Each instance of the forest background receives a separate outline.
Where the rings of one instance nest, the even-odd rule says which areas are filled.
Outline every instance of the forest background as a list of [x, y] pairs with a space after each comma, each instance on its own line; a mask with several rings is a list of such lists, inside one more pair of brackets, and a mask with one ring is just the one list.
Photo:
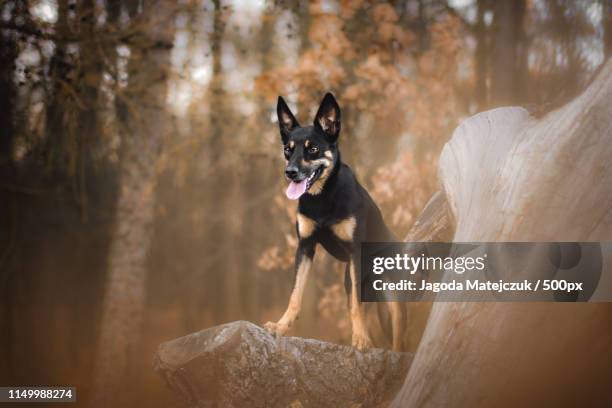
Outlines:
[[[551, 110], [581, 91], [603, 61], [612, 54], [612, 3], [606, 0], [578, 1], [548, 0], [246, 1], [4, 0], [0, 7], [0, 356], [0, 385], [72, 385], [78, 388], [80, 402], [95, 401], [101, 406], [133, 406], [137, 401], [150, 407], [180, 406], [151, 368], [151, 358], [159, 342], [238, 318], [259, 323], [277, 319], [284, 310], [292, 283], [295, 203], [284, 198], [283, 162], [275, 114], [276, 96], [284, 95], [302, 124], [310, 122], [324, 92], [333, 91], [342, 107], [343, 122], [340, 143], [343, 156], [381, 207], [386, 220], [398, 236], [405, 234], [436, 187], [437, 156], [459, 121], [479, 111], [506, 105], [526, 105], [536, 114]], [[319, 250], [300, 319], [290, 334], [350, 344], [350, 330], [343, 285], [343, 268]], [[410, 308], [408, 349], [416, 349], [430, 306], [417, 303]]]

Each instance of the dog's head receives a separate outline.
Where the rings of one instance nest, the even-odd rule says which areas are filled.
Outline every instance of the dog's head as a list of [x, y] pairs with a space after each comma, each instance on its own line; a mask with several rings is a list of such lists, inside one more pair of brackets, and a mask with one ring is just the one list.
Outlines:
[[338, 159], [338, 151], [337, 142], [340, 130], [340, 109], [332, 93], [327, 93], [323, 99], [314, 120], [314, 126], [301, 127], [282, 97], [278, 98], [277, 113], [283, 147], [283, 153], [287, 163], [285, 170], [285, 176], [290, 182], [286, 193], [288, 198], [297, 199], [307, 192], [313, 195], [320, 194]]

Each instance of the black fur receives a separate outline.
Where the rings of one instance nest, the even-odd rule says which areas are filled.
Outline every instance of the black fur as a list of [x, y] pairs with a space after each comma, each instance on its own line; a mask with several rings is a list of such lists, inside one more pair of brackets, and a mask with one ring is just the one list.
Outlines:
[[[291, 198], [299, 198], [296, 228], [299, 241], [295, 259], [296, 280], [287, 310], [278, 322], [269, 322], [264, 326], [271, 332], [278, 335], [284, 334], [295, 320], [299, 312], [305, 282], [318, 243], [339, 260], [347, 263], [345, 283], [349, 297], [353, 335], [352, 344], [360, 349], [373, 346], [358, 302], [358, 294], [352, 293], [352, 288], [359, 288], [358, 276], [360, 245], [362, 241], [396, 241], [395, 237], [387, 227], [379, 209], [366, 190], [360, 185], [350, 167], [342, 162], [338, 142], [341, 126], [341, 111], [333, 95], [328, 92], [322, 100], [312, 126], [301, 127], [282, 97], [278, 98], [277, 113], [281, 138], [286, 161], [285, 176], [291, 182], [286, 194]], [[394, 349], [399, 343], [400, 326], [395, 324], [394, 335]]]
[[[277, 108], [281, 137], [287, 162], [286, 173], [287, 178], [301, 180], [320, 170], [308, 164], [325, 156], [326, 151], [331, 152], [333, 165], [323, 183], [322, 189], [315, 194], [308, 191], [299, 198], [298, 212], [314, 221], [316, 227], [312, 235], [301, 238], [297, 224], [299, 243], [296, 258], [296, 266], [300, 261], [301, 257], [305, 255], [312, 258], [317, 243], [322, 245], [329, 253], [340, 261], [347, 262], [352, 259], [358, 265], [358, 251], [360, 243], [364, 241], [396, 241], [395, 237], [386, 225], [379, 209], [368, 193], [357, 180], [351, 168], [342, 162], [338, 144], [338, 138], [341, 126], [341, 111], [333, 95], [327, 93], [323, 100], [314, 121], [314, 126], [301, 127], [282, 98], [279, 97]], [[353, 216], [356, 222], [354, 233], [350, 241], [341, 240], [333, 231], [331, 227]], [[348, 294], [350, 292], [348, 269], [345, 281]], [[317, 174], [311, 185], [321, 178], [321, 174]], [[307, 139], [310, 143], [308, 147], [304, 146]], [[313, 146], [318, 151], [312, 152]]]

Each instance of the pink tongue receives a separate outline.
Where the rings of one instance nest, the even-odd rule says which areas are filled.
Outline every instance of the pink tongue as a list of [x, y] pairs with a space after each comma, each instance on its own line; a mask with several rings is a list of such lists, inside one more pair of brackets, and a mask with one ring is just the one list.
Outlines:
[[305, 179], [298, 183], [291, 181], [286, 191], [286, 196], [290, 199], [294, 200], [298, 199], [301, 195], [305, 193], [307, 188], [307, 180]]

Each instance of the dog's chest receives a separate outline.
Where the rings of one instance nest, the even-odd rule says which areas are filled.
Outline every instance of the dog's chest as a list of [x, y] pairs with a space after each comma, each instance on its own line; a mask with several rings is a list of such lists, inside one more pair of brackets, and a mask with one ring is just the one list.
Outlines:
[[357, 228], [357, 219], [347, 206], [348, 200], [341, 197], [327, 198], [324, 200], [301, 200], [298, 209], [297, 226], [300, 239], [313, 239], [326, 249], [330, 254], [338, 259], [345, 261], [347, 260], [354, 245], [355, 232]]
[[336, 216], [323, 216], [320, 214], [312, 214], [299, 212], [297, 218], [297, 226], [300, 239], [304, 239], [313, 238], [323, 246], [330, 254], [339, 259], [346, 260], [352, 246], [354, 240], [356, 225], [356, 218], [353, 216], [347, 216], [343, 218], [339, 218]]

